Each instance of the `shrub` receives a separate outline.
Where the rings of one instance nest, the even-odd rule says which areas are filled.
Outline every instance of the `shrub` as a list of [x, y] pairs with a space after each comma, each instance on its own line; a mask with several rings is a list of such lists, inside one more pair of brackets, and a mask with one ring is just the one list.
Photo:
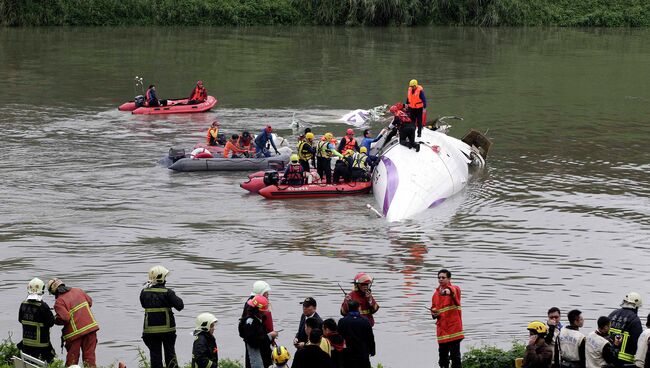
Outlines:
[[466, 368], [481, 368], [485, 367], [498, 368], [515, 368], [514, 364], [515, 358], [523, 358], [525, 350], [525, 345], [514, 341], [511, 350], [505, 351], [493, 346], [472, 347], [468, 352], [463, 355], [462, 360], [462, 366]]

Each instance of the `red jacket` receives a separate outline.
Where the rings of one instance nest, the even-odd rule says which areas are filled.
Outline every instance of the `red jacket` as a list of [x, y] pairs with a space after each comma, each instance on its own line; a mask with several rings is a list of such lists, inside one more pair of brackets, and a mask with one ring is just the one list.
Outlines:
[[462, 324], [461, 299], [461, 291], [459, 287], [451, 284], [447, 287], [451, 290], [451, 295], [440, 295], [442, 288], [438, 287], [435, 291], [432, 297], [432, 303], [431, 310], [439, 312], [436, 322], [438, 343], [445, 343], [464, 339], [464, 334]]
[[55, 324], [63, 325], [62, 338], [67, 341], [74, 340], [98, 330], [99, 327], [90, 309], [92, 305], [92, 299], [82, 290], [78, 288], [72, 288], [64, 293], [57, 295], [54, 307], [56, 313], [55, 320]]
[[207, 98], [207, 92], [205, 88], [203, 87], [196, 86], [193, 90], [191, 94], [189, 99], [202, 102], [206, 100]]
[[348, 312], [348, 303], [350, 300], [354, 300], [359, 303], [359, 311], [362, 317], [365, 317], [369, 321], [371, 326], [374, 326], [374, 319], [373, 315], [379, 308], [379, 306], [374, 299], [371, 293], [368, 298], [365, 294], [358, 290], [354, 290], [346, 295], [343, 302], [341, 306], [341, 313], [344, 317]]

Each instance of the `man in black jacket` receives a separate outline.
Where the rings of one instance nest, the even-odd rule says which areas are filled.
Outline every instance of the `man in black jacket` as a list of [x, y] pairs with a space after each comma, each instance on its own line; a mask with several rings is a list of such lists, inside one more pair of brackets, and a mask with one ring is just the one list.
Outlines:
[[193, 333], [195, 337], [192, 352], [192, 359], [191, 368], [218, 368], [218, 350], [214, 334], [215, 326], [218, 320], [212, 313], [202, 313], [197, 316], [195, 323], [196, 327]]
[[321, 318], [316, 311], [317, 303], [315, 299], [311, 297], [307, 297], [302, 303], [302, 313], [300, 321], [298, 330], [293, 341], [294, 345], [297, 349], [304, 347], [308, 340], [308, 336], [305, 331], [305, 322], [307, 318], [313, 318], [317, 320], [318, 324], [317, 328], [321, 329], [322, 322]]
[[625, 297], [621, 304], [621, 308], [617, 309], [610, 314], [611, 326], [609, 333], [613, 339], [617, 334], [621, 336], [622, 341], [620, 350], [618, 354], [618, 360], [616, 364], [617, 367], [622, 367], [626, 365], [634, 365], [634, 358], [637, 348], [637, 341], [643, 330], [641, 321], [637, 314], [638, 308], [642, 306], [641, 296], [635, 292], [629, 292]]
[[338, 332], [345, 339], [346, 345], [344, 352], [344, 367], [371, 368], [369, 357], [375, 355], [375, 344], [373, 331], [369, 321], [361, 316], [359, 312], [359, 303], [353, 300], [348, 302], [348, 314], [339, 320], [338, 325]]
[[162, 351], [164, 347], [165, 361], [166, 368], [178, 368], [178, 363], [175, 352], [176, 328], [174, 316], [172, 308], [180, 311], [185, 307], [182, 299], [178, 297], [172, 289], [166, 288], [166, 277], [169, 272], [164, 266], [153, 266], [149, 272], [149, 280], [145, 287], [140, 294], [140, 302], [145, 311], [143, 331], [142, 339], [150, 351], [151, 368], [162, 368]]
[[319, 329], [314, 329], [310, 332], [309, 341], [303, 348], [298, 350], [295, 355], [294, 360], [292, 364], [292, 368], [333, 368], [330, 356], [320, 348], [320, 345], [322, 337], [322, 331]]

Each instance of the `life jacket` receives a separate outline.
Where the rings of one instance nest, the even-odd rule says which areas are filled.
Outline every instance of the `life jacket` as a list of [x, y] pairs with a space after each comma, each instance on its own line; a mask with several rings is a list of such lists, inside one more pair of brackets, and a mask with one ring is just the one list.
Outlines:
[[62, 333], [63, 340], [68, 341], [74, 340], [98, 330], [99, 326], [90, 309], [92, 302], [91, 298], [79, 288], [71, 288], [70, 290], [57, 296], [54, 307], [58, 317], [59, 316], [69, 317], [69, 320], [65, 322]]
[[207, 95], [205, 87], [202, 87], [196, 86], [193, 91], [191, 95], [190, 100], [201, 101], [205, 101], [207, 97]]
[[208, 145], [210, 146], [214, 146], [218, 145], [218, 143], [217, 138], [218, 140], [219, 127], [210, 127], [207, 132], [206, 139]]
[[409, 88], [407, 98], [408, 96], [408, 107], [411, 108], [423, 108], [423, 101], [420, 96], [420, 94], [423, 90], [422, 86], [418, 85], [415, 90], [413, 92], [413, 88]]
[[33, 300], [26, 300], [21, 304], [19, 314], [19, 319], [22, 326], [22, 345], [37, 348], [45, 348], [50, 346], [50, 328], [54, 323], [54, 317], [48, 306], [45, 302]]
[[342, 153], [346, 152], [348, 149], [354, 151], [355, 151], [357, 145], [356, 141], [354, 137], [350, 138], [347, 136], [346, 136], [342, 138], [346, 141], [345, 142]]
[[152, 95], [152, 89], [150, 88], [149, 90], [148, 88], [145, 94], [146, 99], [145, 102], [147, 106], [149, 105], [154, 98]]
[[[143, 334], [155, 334], [176, 332], [176, 327], [175, 320], [172, 308], [183, 309], [182, 301], [175, 294], [172, 290], [160, 285], [155, 286], [142, 289], [140, 296], [141, 304], [145, 312], [143, 328]], [[172, 305], [175, 299], [180, 301], [180, 305]]]
[[298, 155], [301, 160], [307, 161], [311, 159], [313, 155], [312, 154], [311, 149], [312, 147], [310, 143], [305, 140], [298, 143]]
[[436, 328], [438, 343], [445, 343], [463, 339], [464, 335], [462, 323], [462, 315], [460, 303], [461, 295], [461, 291], [459, 287], [449, 284], [448, 288], [452, 289], [453, 295], [440, 295], [440, 287], [433, 293], [431, 310], [437, 310], [439, 314], [436, 320]]
[[401, 110], [398, 110], [395, 115], [401, 122], [402, 124], [411, 123], [411, 119], [409, 115], [405, 112]]
[[330, 142], [322, 140], [318, 142], [317, 147], [317, 157], [329, 158], [332, 156], [332, 152], [330, 148], [329, 147], [329, 143]]
[[304, 170], [301, 164], [297, 163], [297, 164], [293, 163], [289, 164], [287, 173], [285, 177], [285, 179], [288, 183], [300, 181], [302, 184], [303, 180], [303, 176]]
[[368, 167], [367, 162], [368, 157], [366, 154], [362, 153], [356, 153], [352, 156], [353, 160], [353, 168], [357, 168], [362, 169], [366, 171]]
[[237, 140], [236, 145], [243, 149], [248, 150], [250, 150], [251, 143], [252, 139], [249, 137], [248, 139], [244, 139], [241, 135]]

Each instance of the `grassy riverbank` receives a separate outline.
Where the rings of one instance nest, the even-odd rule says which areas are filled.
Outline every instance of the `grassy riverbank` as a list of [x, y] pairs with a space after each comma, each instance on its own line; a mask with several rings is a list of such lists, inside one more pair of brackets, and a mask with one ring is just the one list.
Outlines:
[[641, 0], [405, 0], [162, 0], [0, 0], [0, 26], [33, 26], [90, 25], [94, 26], [123, 25], [180, 25], [184, 26], [207, 25], [213, 26], [278, 25], [363, 25], [372, 26], [403, 25], [407, 26], [428, 25], [509, 26], [588, 26], [611, 27], [650, 27], [650, 2]]

